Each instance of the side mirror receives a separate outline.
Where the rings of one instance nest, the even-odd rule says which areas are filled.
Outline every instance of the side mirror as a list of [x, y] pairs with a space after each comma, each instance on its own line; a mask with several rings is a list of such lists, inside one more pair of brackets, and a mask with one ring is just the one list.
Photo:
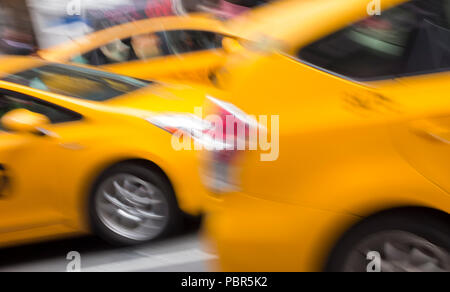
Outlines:
[[233, 53], [239, 51], [241, 48], [242, 50], [242, 45], [240, 44], [238, 40], [232, 38], [226, 37], [222, 39], [222, 46], [225, 52], [228, 53]]
[[4, 128], [11, 131], [24, 133], [26, 132], [30, 133], [34, 132], [38, 132], [38, 128], [42, 127], [46, 125], [50, 124], [50, 120], [44, 115], [32, 112], [25, 109], [15, 109], [5, 114], [1, 119], [1, 123]]

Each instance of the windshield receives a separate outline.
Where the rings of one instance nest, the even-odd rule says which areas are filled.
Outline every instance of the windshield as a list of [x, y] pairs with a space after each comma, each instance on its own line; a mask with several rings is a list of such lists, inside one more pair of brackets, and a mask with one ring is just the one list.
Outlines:
[[92, 101], [105, 101], [137, 90], [145, 87], [152, 83], [152, 82], [100, 71], [68, 65], [58, 64], [51, 64], [35, 68], [7, 76], [2, 80], [49, 92]]

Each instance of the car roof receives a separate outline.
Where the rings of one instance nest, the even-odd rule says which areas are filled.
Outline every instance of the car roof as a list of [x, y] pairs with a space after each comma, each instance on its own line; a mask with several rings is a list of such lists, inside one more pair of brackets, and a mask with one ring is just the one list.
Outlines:
[[0, 58], [0, 78], [4, 77], [8, 75], [27, 70], [33, 68], [45, 65], [47, 62], [41, 59], [36, 57], [26, 56], [18, 56], [2, 55]]
[[[286, 47], [291, 48], [311, 41], [337, 30], [345, 25], [356, 21], [368, 15], [367, 10], [368, 5], [375, 2], [367, 0], [282, 0], [264, 5], [227, 22], [228, 29], [232, 31], [239, 31], [240, 38], [256, 41], [263, 37], [268, 38], [282, 42]], [[408, 1], [406, 0], [382, 0], [382, 9], [386, 9], [390, 7]], [[299, 27], [307, 28], [300, 33]]]
[[233, 33], [227, 30], [222, 21], [208, 17], [203, 14], [192, 14], [188, 16], [170, 16], [146, 19], [113, 26], [87, 35], [69, 42], [38, 52], [38, 55], [50, 61], [66, 61], [70, 58], [82, 53], [84, 53], [109, 43], [114, 40], [127, 38], [135, 35], [144, 34], [156, 30], [164, 30], [162, 31], [182, 29], [203, 30], [217, 32], [226, 35], [233, 35]]

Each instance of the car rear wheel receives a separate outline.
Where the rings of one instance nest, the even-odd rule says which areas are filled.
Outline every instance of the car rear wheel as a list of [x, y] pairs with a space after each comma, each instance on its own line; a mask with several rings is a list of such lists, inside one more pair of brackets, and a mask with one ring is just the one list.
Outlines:
[[146, 242], [168, 234], [176, 229], [180, 225], [181, 213], [177, 205], [174, 193], [167, 179], [157, 171], [150, 170], [144, 167], [130, 163], [124, 163], [111, 168], [101, 176], [96, 185], [90, 199], [90, 219], [93, 231], [108, 242], [117, 245], [131, 245]]
[[[368, 219], [353, 228], [342, 238], [333, 251], [327, 264], [326, 270], [334, 272], [365, 272], [370, 271], [393, 272], [450, 272], [450, 234], [449, 225], [445, 222], [436, 218], [426, 216], [401, 214], [386, 214]], [[372, 265], [378, 260], [379, 267]]]

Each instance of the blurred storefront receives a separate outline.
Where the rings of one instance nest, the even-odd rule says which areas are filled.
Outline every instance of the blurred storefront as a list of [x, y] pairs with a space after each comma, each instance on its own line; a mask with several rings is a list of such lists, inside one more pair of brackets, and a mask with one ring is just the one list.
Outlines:
[[38, 42], [40, 48], [45, 48], [65, 42], [74, 39], [92, 31], [93, 29], [86, 16], [86, 12], [92, 10], [110, 9], [129, 1], [115, 0], [111, 0], [107, 1], [103, 0], [94, 1], [80, 0], [27, 0], [27, 2]]
[[173, 0], [98, 0], [94, 1], [84, 0], [28, 0], [27, 2], [34, 27], [40, 48], [46, 48], [78, 37], [87, 33], [114, 25], [126, 22], [150, 17], [165, 16], [177, 14]]
[[0, 0], [0, 53], [7, 54], [16, 54], [25, 55], [33, 52], [36, 46], [36, 41], [32, 22], [29, 11], [26, 4], [26, 0]]
[[219, 18], [227, 19], [240, 14], [255, 6], [260, 5], [270, 0], [98, 0], [94, 1], [90, 0], [0, 0], [0, 53], [19, 54], [29, 54], [37, 48], [47, 48], [77, 38], [90, 32], [114, 25], [130, 21], [148, 18], [173, 15], [182, 15], [193, 12], [208, 12]]

